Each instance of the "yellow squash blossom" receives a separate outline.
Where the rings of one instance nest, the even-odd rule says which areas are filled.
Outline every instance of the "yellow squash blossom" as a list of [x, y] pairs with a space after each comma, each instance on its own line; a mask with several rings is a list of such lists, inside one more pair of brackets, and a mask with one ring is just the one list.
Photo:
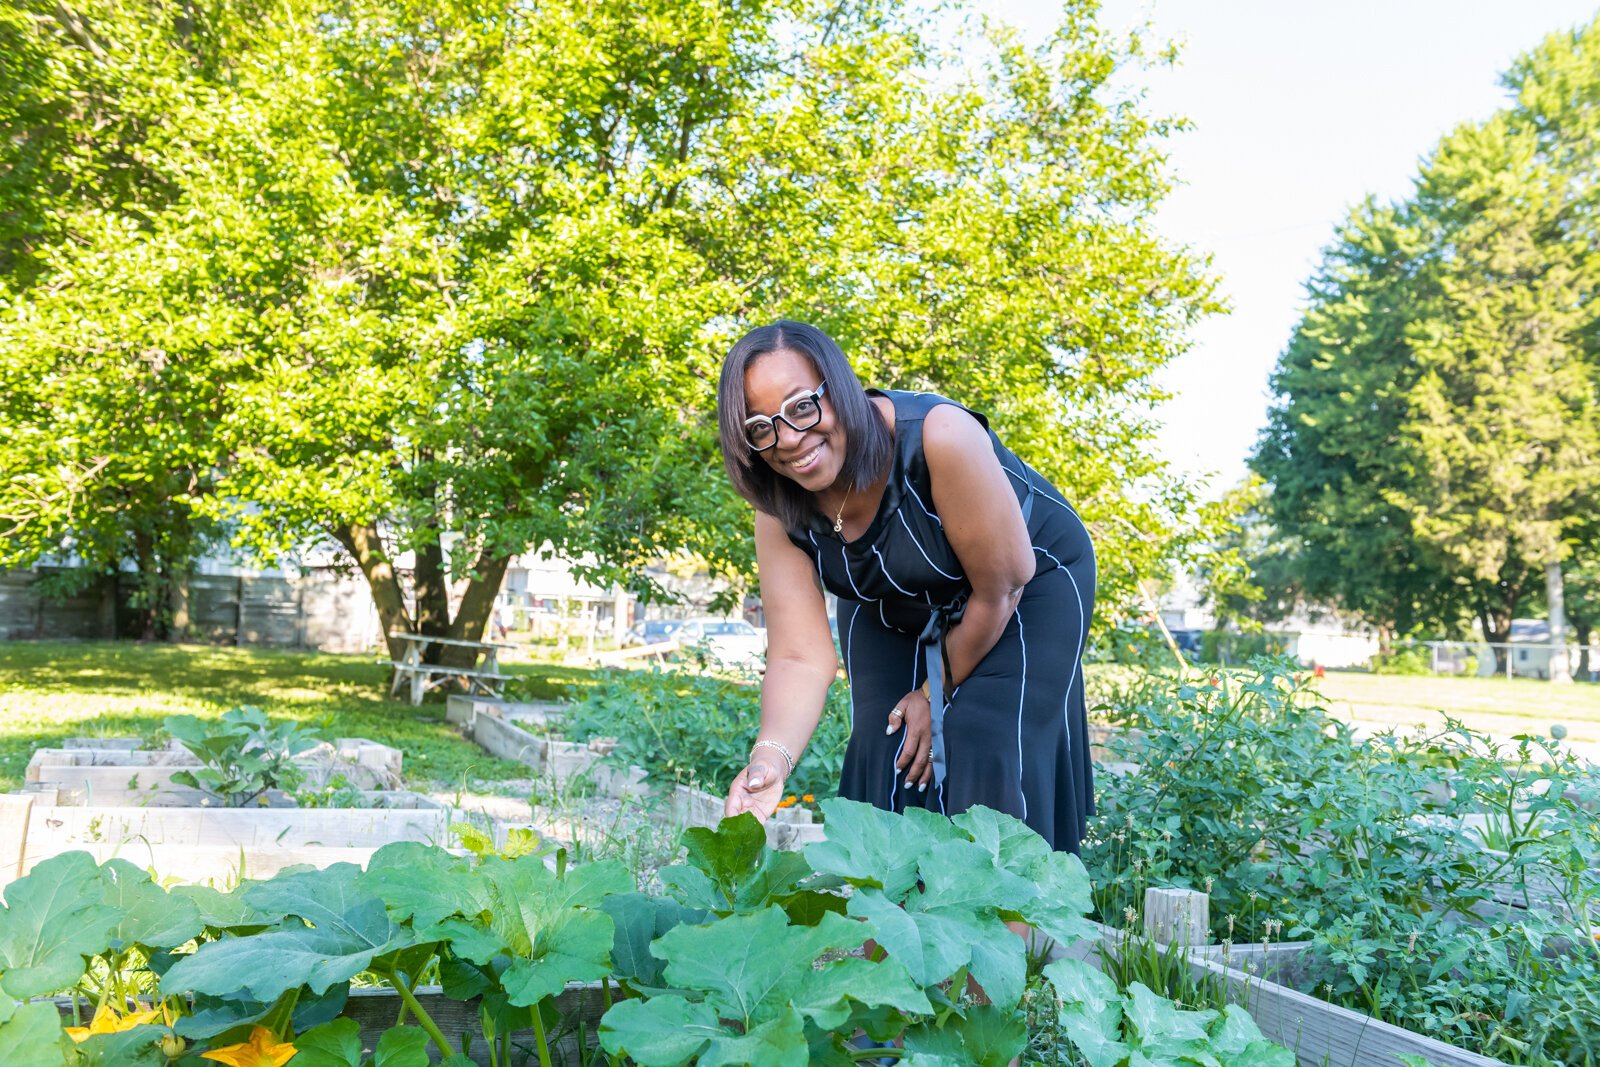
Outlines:
[[274, 1033], [265, 1027], [255, 1026], [248, 1042], [215, 1049], [201, 1054], [201, 1058], [225, 1064], [229, 1067], [282, 1067], [298, 1052], [292, 1044], [278, 1042]]
[[81, 1042], [96, 1034], [106, 1034], [122, 1032], [138, 1026], [152, 1023], [161, 1013], [160, 1009], [138, 1010], [119, 1016], [107, 1001], [102, 1000], [95, 1013], [88, 1027], [66, 1027], [66, 1033], [76, 1042]]

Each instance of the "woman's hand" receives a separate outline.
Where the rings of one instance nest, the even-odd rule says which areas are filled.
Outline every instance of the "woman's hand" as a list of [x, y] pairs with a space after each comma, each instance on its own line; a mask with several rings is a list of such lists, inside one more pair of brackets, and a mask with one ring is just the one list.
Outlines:
[[903, 729], [905, 734], [896, 763], [897, 770], [904, 773], [907, 786], [915, 785], [919, 790], [925, 790], [932, 777], [931, 752], [931, 712], [929, 698], [918, 688], [905, 695], [889, 713], [886, 734], [892, 734]]
[[767, 755], [753, 755], [746, 768], [735, 777], [725, 803], [725, 815], [729, 817], [749, 811], [763, 824], [775, 812], [783, 794], [785, 775], [782, 763], [775, 764]]

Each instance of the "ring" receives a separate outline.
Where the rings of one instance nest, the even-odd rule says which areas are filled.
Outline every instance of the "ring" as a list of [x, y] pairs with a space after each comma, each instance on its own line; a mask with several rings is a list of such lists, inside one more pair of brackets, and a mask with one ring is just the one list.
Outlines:
[[902, 708], [897, 707], [889, 713], [892, 716], [902, 716], [903, 718], [904, 713]]

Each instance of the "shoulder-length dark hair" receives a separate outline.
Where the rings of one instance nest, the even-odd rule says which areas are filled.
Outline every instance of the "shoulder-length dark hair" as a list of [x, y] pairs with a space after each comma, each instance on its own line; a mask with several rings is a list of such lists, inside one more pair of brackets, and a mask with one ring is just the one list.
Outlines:
[[745, 374], [750, 365], [762, 357], [778, 351], [791, 351], [807, 359], [827, 385], [824, 402], [831, 406], [836, 421], [846, 434], [847, 448], [840, 476], [857, 489], [868, 488], [888, 463], [893, 445], [889, 429], [836, 342], [821, 330], [799, 322], [782, 320], [750, 331], [733, 346], [722, 367], [718, 397], [719, 433], [726, 471], [736, 491], [760, 511], [776, 516], [790, 529], [802, 528], [817, 509], [812, 494], [778, 473], [747, 446], [743, 424], [749, 416], [745, 393]]

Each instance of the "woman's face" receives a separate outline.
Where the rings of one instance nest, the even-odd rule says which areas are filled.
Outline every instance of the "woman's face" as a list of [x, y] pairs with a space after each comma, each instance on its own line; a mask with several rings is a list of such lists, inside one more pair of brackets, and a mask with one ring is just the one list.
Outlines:
[[[780, 420], [774, 423], [777, 435], [776, 445], [757, 454], [773, 469], [813, 493], [829, 487], [838, 477], [843, 464], [847, 444], [843, 428], [838, 424], [829, 396], [825, 394], [821, 402], [821, 419], [813, 426], [798, 432]], [[785, 403], [800, 395], [817, 390], [823, 380], [807, 358], [787, 350], [778, 350], [758, 358], [747, 367], [745, 375], [745, 395], [748, 414], [772, 416], [783, 410]]]

